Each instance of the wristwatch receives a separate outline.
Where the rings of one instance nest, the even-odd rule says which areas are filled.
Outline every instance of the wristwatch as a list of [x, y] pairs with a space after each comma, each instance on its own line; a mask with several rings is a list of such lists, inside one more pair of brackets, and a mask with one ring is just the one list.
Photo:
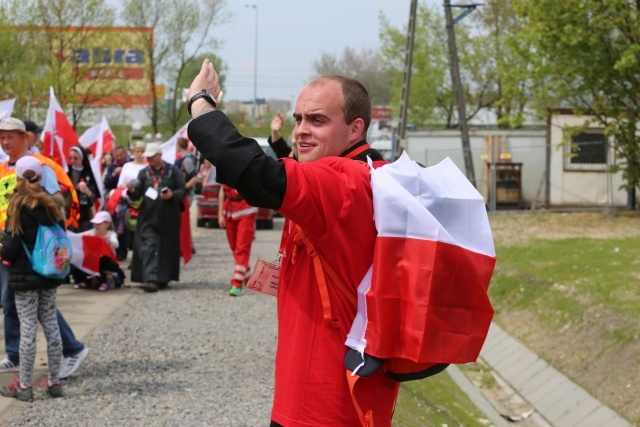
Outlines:
[[217, 102], [213, 95], [210, 93], [205, 89], [204, 89], [192, 96], [187, 104], [187, 109], [190, 116], [191, 114], [191, 108], [193, 103], [198, 99], [202, 98], [205, 100], [215, 108], [217, 107]]

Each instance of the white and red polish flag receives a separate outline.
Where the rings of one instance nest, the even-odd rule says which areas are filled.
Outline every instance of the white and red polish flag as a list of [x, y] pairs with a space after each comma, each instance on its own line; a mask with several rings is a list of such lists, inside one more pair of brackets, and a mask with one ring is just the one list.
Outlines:
[[178, 138], [183, 138], [188, 139], [187, 131], [189, 122], [187, 122], [184, 126], [177, 131], [169, 140], [161, 144], [162, 150], [162, 159], [166, 162], [173, 164], [175, 164], [177, 151], [177, 142]]
[[90, 159], [90, 165], [100, 193], [100, 197], [96, 198], [96, 211], [100, 210], [104, 204], [105, 200], [105, 192], [103, 180], [101, 179], [102, 173], [102, 159], [104, 154], [113, 151], [115, 136], [111, 130], [105, 116], [103, 116], [101, 122], [87, 129], [79, 139], [79, 143], [85, 148], [91, 151], [92, 155]]
[[67, 158], [69, 151], [73, 145], [79, 144], [78, 138], [76, 132], [70, 124], [55, 95], [52, 87], [50, 87], [50, 102], [44, 127], [41, 137], [43, 144], [42, 154], [52, 159], [66, 169], [67, 167]]
[[358, 311], [345, 344], [356, 351], [380, 358], [430, 364], [471, 362], [476, 361], [486, 337], [494, 313], [487, 292], [496, 261], [494, 245], [484, 199], [449, 158], [434, 166], [425, 168], [410, 160], [404, 152], [397, 161], [371, 170], [375, 222], [378, 233], [372, 267], [358, 289]]
[[93, 154], [94, 159], [98, 160], [97, 163], [99, 166], [99, 172], [102, 173], [102, 164], [101, 160], [106, 153], [110, 153], [114, 148], [115, 135], [110, 128], [109, 124], [105, 116], [103, 116], [101, 122], [87, 129], [79, 139], [79, 143], [86, 149], [90, 150]]
[[100, 257], [107, 256], [119, 263], [114, 252], [107, 243], [104, 238], [92, 235], [93, 230], [88, 230], [82, 233], [74, 233], [67, 230], [67, 235], [71, 243], [73, 248], [71, 260], [71, 264], [83, 271], [91, 276], [100, 275]]

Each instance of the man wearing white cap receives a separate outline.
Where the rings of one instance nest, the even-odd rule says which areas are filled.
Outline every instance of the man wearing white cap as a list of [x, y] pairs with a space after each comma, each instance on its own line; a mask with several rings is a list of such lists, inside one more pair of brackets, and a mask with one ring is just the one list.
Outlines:
[[169, 280], [178, 281], [180, 268], [180, 218], [182, 201], [186, 193], [184, 178], [180, 169], [162, 160], [162, 147], [155, 142], [147, 143], [143, 156], [147, 159], [149, 165], [140, 171], [136, 181], [128, 183], [128, 197], [134, 201], [142, 199], [139, 210], [133, 248], [131, 281], [143, 283], [143, 289], [148, 292], [154, 292], [168, 287]]
[[[8, 198], [17, 184], [15, 164], [19, 159], [27, 155], [27, 142], [25, 125], [21, 120], [14, 118], [0, 119], [0, 145], [9, 157], [8, 161], [0, 164], [0, 225], [0, 229], [4, 230], [8, 204]], [[19, 359], [20, 325], [16, 309], [14, 292], [8, 289], [8, 272], [5, 266], [0, 264], [0, 280], [2, 284], [2, 302], [4, 313], [5, 348], [7, 353], [7, 358], [0, 360], [0, 373], [19, 371]], [[88, 354], [88, 348], [78, 341], [68, 324], [58, 310], [57, 315], [62, 341], [64, 358], [60, 372], [60, 378], [66, 378], [76, 371]], [[42, 166], [42, 179], [41, 184], [47, 192], [54, 195], [61, 192], [56, 173], [38, 157]]]

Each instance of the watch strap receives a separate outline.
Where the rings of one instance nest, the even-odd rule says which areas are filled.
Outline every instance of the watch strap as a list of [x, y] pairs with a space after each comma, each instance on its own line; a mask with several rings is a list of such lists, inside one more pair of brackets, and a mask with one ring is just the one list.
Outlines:
[[191, 111], [192, 105], [195, 101], [202, 98], [204, 99], [215, 108], [217, 107], [217, 102], [213, 95], [209, 93], [206, 89], [204, 89], [192, 96], [187, 104], [187, 108], [189, 115], [191, 115]]

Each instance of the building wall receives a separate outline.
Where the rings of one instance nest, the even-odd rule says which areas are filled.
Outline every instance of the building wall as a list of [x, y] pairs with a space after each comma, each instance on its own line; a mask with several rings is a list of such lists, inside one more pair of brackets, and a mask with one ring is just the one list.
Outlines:
[[[546, 130], [542, 127], [536, 127], [531, 129], [517, 130], [482, 129], [471, 129], [469, 134], [476, 182], [476, 188], [487, 198], [486, 192], [490, 182], [490, 177], [487, 165], [491, 160], [491, 153], [484, 137], [492, 135], [497, 146], [503, 145], [504, 149], [499, 151], [510, 154], [512, 162], [522, 162], [522, 197], [524, 206], [534, 205], [539, 206], [545, 203], [545, 162]], [[449, 156], [464, 174], [465, 168], [460, 132], [456, 130], [421, 130], [407, 132], [406, 150], [410, 158], [427, 166], [435, 165]]]
[[[623, 182], [622, 173], [610, 174], [604, 167], [599, 170], [585, 170], [575, 171], [566, 169], [568, 146], [563, 141], [566, 132], [565, 127], [570, 126], [577, 127], [582, 126], [589, 117], [564, 114], [552, 115], [550, 126], [551, 153], [550, 162], [550, 201], [551, 205], [569, 206], [612, 206], [625, 207], [627, 202], [627, 191], [619, 189]], [[602, 127], [593, 123], [589, 128], [597, 128]], [[609, 153], [609, 162], [613, 157], [613, 153]]]

